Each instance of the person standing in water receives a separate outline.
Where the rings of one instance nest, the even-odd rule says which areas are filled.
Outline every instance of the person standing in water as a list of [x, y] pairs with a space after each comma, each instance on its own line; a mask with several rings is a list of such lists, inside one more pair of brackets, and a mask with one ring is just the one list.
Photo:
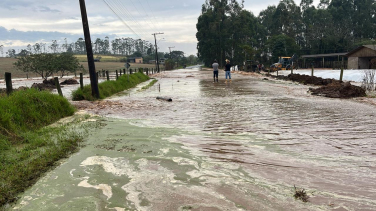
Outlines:
[[213, 70], [213, 74], [214, 82], [218, 82], [218, 71], [219, 63], [218, 65], [217, 60], [214, 60], [213, 65], [212, 63]]
[[226, 59], [225, 72], [225, 83], [227, 83], [227, 78], [229, 78], [229, 82], [231, 83], [231, 67], [230, 60]]

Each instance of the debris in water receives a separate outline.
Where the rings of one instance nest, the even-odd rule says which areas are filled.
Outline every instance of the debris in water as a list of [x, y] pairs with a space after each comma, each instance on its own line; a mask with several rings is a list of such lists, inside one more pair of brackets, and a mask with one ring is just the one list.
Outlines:
[[307, 194], [304, 189], [297, 189], [294, 184], [295, 193], [294, 195], [295, 199], [299, 199], [304, 202], [308, 202], [308, 200], [309, 196]]
[[158, 97], [155, 99], [163, 100], [171, 102], [173, 100], [171, 98], [165, 97]]

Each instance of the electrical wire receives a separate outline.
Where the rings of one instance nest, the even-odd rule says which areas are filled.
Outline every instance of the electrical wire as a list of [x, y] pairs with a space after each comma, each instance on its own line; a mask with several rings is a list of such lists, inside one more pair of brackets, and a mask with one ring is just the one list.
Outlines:
[[[134, 10], [130, 10], [137, 12], [140, 19], [145, 24], [141, 24], [137, 19], [125, 6], [121, 1], [117, 0], [103, 0], [104, 2], [109, 8], [118, 18], [130, 31], [140, 39], [142, 40], [142, 36], [146, 37], [150, 36], [148, 32], [146, 32], [150, 29], [156, 30], [157, 28], [155, 24], [153, 23], [151, 19], [144, 18], [141, 14], [132, 0], [131, 1], [132, 4], [134, 8]], [[140, 1], [139, 2], [146, 15], [149, 16]], [[148, 29], [142, 27], [146, 24], [148, 27]], [[149, 23], [150, 21], [151, 25]]]
[[141, 38], [126, 22], [117, 14], [117, 11], [116, 13], [112, 7], [111, 7], [107, 1], [108, 0], [103, 0], [104, 2], [109, 8], [118, 18], [124, 25], [138, 37]]

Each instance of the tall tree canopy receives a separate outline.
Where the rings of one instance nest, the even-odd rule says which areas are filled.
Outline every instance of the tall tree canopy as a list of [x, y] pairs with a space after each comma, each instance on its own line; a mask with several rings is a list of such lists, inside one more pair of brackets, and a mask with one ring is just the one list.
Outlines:
[[204, 61], [206, 65], [210, 65], [213, 60], [217, 58], [223, 66], [224, 59], [228, 58], [235, 63], [240, 64], [247, 59], [256, 60], [261, 63], [267, 62], [271, 63], [279, 56], [290, 56], [295, 53], [299, 55], [306, 54], [314, 54], [348, 52], [362, 44], [375, 44], [376, 30], [376, 0], [320, 0], [319, 5], [314, 5], [312, 0], [301, 0], [300, 4], [296, 5], [294, 0], [280, 0], [279, 5], [272, 5], [261, 11], [258, 17], [243, 9], [236, 0], [229, 1], [225, 0], [206, 0], [202, 7], [201, 14], [198, 18], [196, 35], [198, 42], [197, 46], [199, 58]]

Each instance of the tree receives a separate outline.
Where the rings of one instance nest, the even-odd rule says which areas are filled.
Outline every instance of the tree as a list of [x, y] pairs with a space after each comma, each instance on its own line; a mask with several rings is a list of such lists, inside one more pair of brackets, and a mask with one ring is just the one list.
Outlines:
[[26, 50], [27, 49], [22, 49], [18, 55], [19, 56], [24, 57], [31, 54], [30, 51]]
[[67, 38], [64, 38], [64, 44], [62, 44], [62, 49], [65, 51], [63, 52], [67, 52], [69, 45], [67, 41]]
[[300, 47], [296, 44], [294, 39], [286, 35], [277, 35], [272, 37], [268, 40], [267, 45], [270, 50], [272, 54], [272, 60], [274, 61], [278, 61], [278, 57], [285, 56], [291, 56], [297, 52], [299, 48]]
[[254, 26], [252, 20], [250, 23], [244, 20], [256, 19], [252, 14], [242, 9], [237, 1], [217, 0], [207, 0], [202, 6], [202, 13], [199, 17], [196, 26], [197, 30], [196, 37], [198, 41], [197, 47], [198, 51], [198, 57], [204, 62], [206, 66], [210, 65], [214, 59], [218, 60], [221, 66], [226, 58], [234, 58], [238, 59], [240, 54], [242, 54], [241, 43], [252, 37], [254, 31], [249, 29]]
[[79, 60], [75, 57], [73, 53], [65, 52], [66, 53], [61, 53], [56, 59], [56, 63], [57, 71], [60, 71], [62, 77], [64, 76], [66, 72], [75, 73], [76, 73], [77, 70], [83, 69], [83, 67], [84, 66], [80, 65]]
[[46, 79], [51, 76], [52, 76], [54, 72], [56, 72], [54, 65], [56, 61], [55, 60], [55, 56], [57, 55], [51, 54], [35, 54], [27, 56], [18, 58], [17, 62], [14, 63], [15, 67], [19, 70], [26, 72], [31, 72], [35, 73], [39, 75], [44, 79]]
[[44, 79], [46, 79], [56, 73], [60, 71], [75, 71], [83, 67], [79, 64], [77, 59], [73, 55], [68, 53], [60, 55], [54, 54], [48, 54], [42, 53], [44, 54], [33, 54], [18, 58], [17, 62], [14, 63], [14, 66], [19, 70], [26, 72], [30, 72], [35, 73], [39, 75]]
[[197, 57], [194, 55], [189, 55], [187, 58], [187, 63], [188, 65], [192, 65], [197, 64]]
[[135, 57], [142, 57], [142, 53], [138, 51], [135, 52], [130, 56]]
[[39, 43], [35, 43], [33, 46], [34, 52], [35, 54], [39, 54], [42, 53], [41, 50], [41, 45]]
[[57, 40], [52, 40], [52, 43], [49, 47], [53, 53], [57, 53], [58, 51], [59, 43], [58, 45]]
[[16, 57], [16, 53], [15, 49], [8, 49], [7, 53], [6, 51], [7, 57], [14, 58]]
[[2, 58], [4, 53], [3, 48], [5, 46], [2, 45], [0, 45], [0, 51], [2, 55]]
[[80, 54], [84, 54], [86, 53], [86, 49], [85, 40], [83, 38], [79, 38], [74, 44], [75, 53]]

